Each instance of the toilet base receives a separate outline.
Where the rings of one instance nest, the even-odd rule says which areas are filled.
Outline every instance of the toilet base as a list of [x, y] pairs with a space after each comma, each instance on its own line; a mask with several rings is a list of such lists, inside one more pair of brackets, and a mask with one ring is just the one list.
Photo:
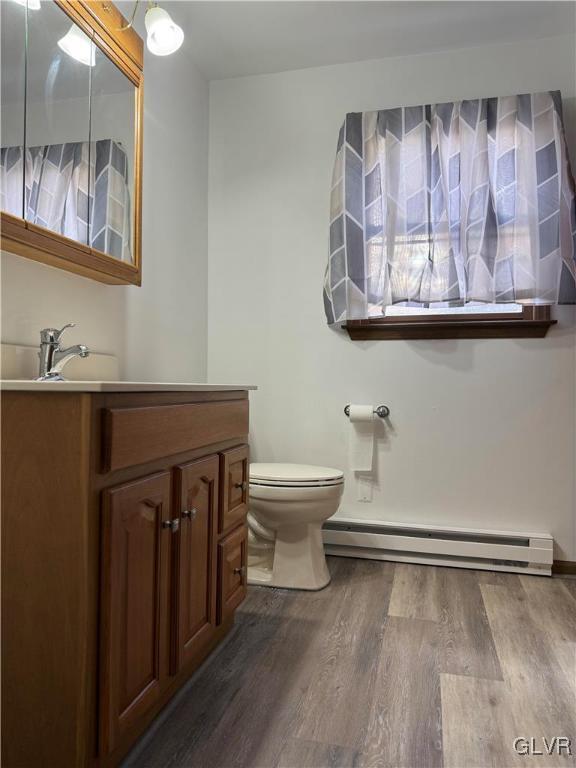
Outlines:
[[249, 563], [247, 571], [247, 582], [249, 585], [266, 586], [272, 586], [272, 570], [261, 566], [251, 566]]
[[322, 538], [322, 523], [315, 522], [281, 526], [277, 531], [275, 541], [273, 563], [271, 568], [261, 564], [248, 566], [248, 583], [263, 586], [316, 591], [326, 587], [330, 582], [330, 574], [327, 566]]

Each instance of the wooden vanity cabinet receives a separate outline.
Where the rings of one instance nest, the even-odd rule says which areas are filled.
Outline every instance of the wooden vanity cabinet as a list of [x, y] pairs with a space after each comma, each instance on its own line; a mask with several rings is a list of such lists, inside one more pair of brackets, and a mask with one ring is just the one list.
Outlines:
[[2, 764], [4, 768], [116, 766], [155, 716], [231, 628], [235, 610], [246, 595], [248, 454], [248, 392], [234, 389], [226, 392], [114, 393], [3, 392], [2, 401]]

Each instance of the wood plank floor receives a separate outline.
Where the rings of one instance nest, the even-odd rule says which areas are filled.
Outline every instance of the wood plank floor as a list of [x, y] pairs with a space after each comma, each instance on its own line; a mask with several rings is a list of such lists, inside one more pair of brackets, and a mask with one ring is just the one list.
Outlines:
[[[401, 768], [510, 768], [523, 765], [533, 768], [576, 765], [576, 596], [575, 581], [330, 557], [331, 585], [321, 592], [311, 593], [252, 587], [228, 639], [165, 710], [124, 763], [124, 768]], [[541, 753], [554, 736], [572, 738], [572, 754], [517, 755], [512, 746], [516, 737], [534, 738]]]

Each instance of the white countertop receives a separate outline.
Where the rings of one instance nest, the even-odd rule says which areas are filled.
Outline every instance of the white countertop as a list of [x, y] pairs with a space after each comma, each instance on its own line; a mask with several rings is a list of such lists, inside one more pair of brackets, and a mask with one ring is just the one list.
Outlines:
[[30, 380], [14, 380], [0, 380], [0, 389], [6, 391], [39, 391], [62, 392], [167, 392], [171, 391], [184, 392], [196, 392], [256, 390], [258, 386], [250, 385], [240, 385], [193, 383], [134, 382], [120, 381], [89, 381], [41, 382]]

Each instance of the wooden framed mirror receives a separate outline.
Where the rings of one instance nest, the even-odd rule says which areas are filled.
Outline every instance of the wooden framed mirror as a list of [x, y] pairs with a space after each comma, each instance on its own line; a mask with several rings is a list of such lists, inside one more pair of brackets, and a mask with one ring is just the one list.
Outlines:
[[141, 284], [141, 215], [143, 87], [143, 42], [111, 2], [87, 0], [13, 0], [0, 3], [2, 36], [1, 47], [1, 152], [0, 171], [1, 249], [110, 284]]

